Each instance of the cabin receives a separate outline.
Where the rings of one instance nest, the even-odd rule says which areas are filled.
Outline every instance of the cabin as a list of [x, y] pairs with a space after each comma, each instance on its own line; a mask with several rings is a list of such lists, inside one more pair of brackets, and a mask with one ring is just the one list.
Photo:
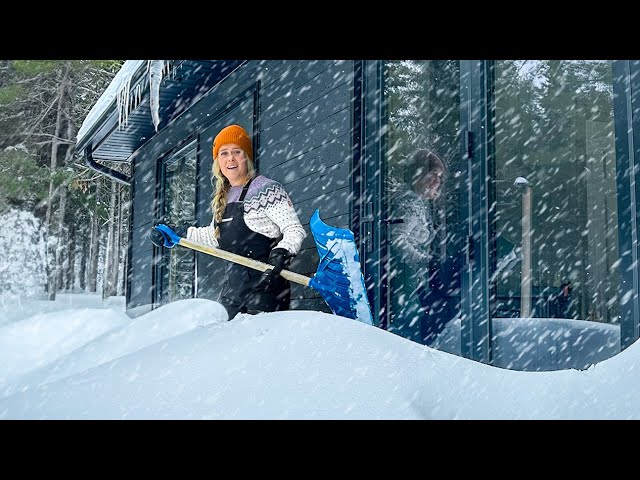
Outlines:
[[[86, 118], [77, 136], [77, 147], [91, 168], [131, 188], [131, 199], [126, 301], [128, 315], [134, 317], [172, 301], [193, 297], [217, 300], [225, 261], [185, 249], [156, 249], [147, 238], [150, 227], [161, 219], [201, 226], [212, 222], [212, 140], [220, 129], [234, 122], [252, 134], [257, 172], [279, 181], [288, 192], [308, 235], [290, 270], [312, 277], [319, 260], [308, 226], [316, 208], [325, 223], [354, 232], [375, 326], [412, 340], [491, 365], [522, 370], [584, 368], [618, 353], [636, 340], [640, 333], [638, 216], [640, 192], [640, 60], [285, 60], [179, 60], [127, 61]], [[414, 153], [422, 150], [436, 153], [445, 166], [440, 195], [425, 203], [435, 235], [427, 245], [428, 260], [419, 262], [407, 256], [403, 244], [425, 249], [422, 225], [408, 216], [423, 199], [416, 195]], [[295, 284], [292, 297], [292, 309], [330, 311], [315, 290]]]

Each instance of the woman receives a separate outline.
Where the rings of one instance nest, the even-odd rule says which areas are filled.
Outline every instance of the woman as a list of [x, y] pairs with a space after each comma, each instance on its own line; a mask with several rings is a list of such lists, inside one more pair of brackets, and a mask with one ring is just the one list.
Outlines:
[[445, 169], [444, 163], [440, 157], [431, 151], [420, 148], [408, 160], [405, 167], [406, 177], [406, 183], [396, 186], [391, 191], [392, 218], [402, 218], [403, 222], [394, 229], [393, 238], [393, 243], [403, 262], [419, 265], [426, 265], [431, 257], [431, 246], [436, 234], [433, 218], [432, 204], [441, 194]]
[[231, 262], [227, 262], [225, 280], [219, 302], [227, 309], [229, 321], [239, 313], [253, 313], [289, 310], [291, 291], [289, 282], [278, 274], [288, 266], [292, 258], [297, 254], [306, 235], [288, 195], [280, 183], [256, 173], [254, 168], [252, 142], [247, 132], [239, 125], [229, 125], [220, 131], [213, 141], [213, 175], [216, 181], [216, 188], [212, 203], [213, 219], [211, 225], [202, 227], [187, 227], [186, 238], [192, 241], [215, 247], [273, 265], [276, 268], [262, 272]]
[[402, 221], [394, 222], [391, 232], [392, 263], [391, 268], [393, 298], [398, 303], [393, 309], [396, 313], [389, 329], [420, 343], [430, 344], [450, 318], [443, 313], [444, 287], [440, 279], [441, 275], [440, 268], [431, 261], [433, 255], [432, 246], [437, 234], [434, 220], [433, 203], [442, 193], [445, 171], [445, 164], [439, 156], [430, 150], [418, 149], [404, 163], [405, 182], [390, 186], [391, 218]]

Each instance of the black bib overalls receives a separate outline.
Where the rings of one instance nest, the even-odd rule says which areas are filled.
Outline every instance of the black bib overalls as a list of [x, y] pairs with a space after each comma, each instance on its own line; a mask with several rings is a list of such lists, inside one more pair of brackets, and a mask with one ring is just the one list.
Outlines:
[[[235, 317], [237, 313], [250, 313], [269, 312], [289, 309], [291, 291], [290, 282], [279, 275], [276, 285], [275, 292], [255, 292], [254, 287], [263, 272], [228, 261], [226, 267], [226, 278], [220, 298], [220, 302], [228, 312], [229, 320]], [[251, 182], [251, 179], [244, 187], [238, 201], [227, 204], [220, 225], [220, 237], [218, 241], [221, 249], [253, 259], [267, 263], [270, 252], [277, 243], [279, 239], [273, 239], [249, 229], [244, 220], [243, 202]]]

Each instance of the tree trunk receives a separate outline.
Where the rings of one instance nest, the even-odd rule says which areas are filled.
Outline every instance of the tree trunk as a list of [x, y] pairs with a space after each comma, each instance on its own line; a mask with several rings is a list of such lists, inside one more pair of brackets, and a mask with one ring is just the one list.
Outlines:
[[103, 271], [103, 299], [115, 295], [112, 271], [114, 262], [117, 266], [116, 248], [114, 246], [115, 237], [116, 209], [116, 182], [112, 180], [111, 183], [111, 191], [109, 211], [108, 231], [105, 263]]
[[[71, 224], [65, 216], [65, 212], [61, 212], [61, 224], [64, 230], [66, 239], [69, 239], [63, 244], [68, 245], [66, 253], [65, 286], [67, 290], [73, 290], [75, 285], [75, 264], [76, 232], [77, 226], [75, 223], [75, 218], [71, 215]], [[76, 131], [74, 121], [71, 115], [67, 115], [67, 126], [66, 137], [69, 141], [76, 138]], [[67, 145], [65, 154], [64, 163], [65, 166], [73, 165], [73, 159], [75, 151], [75, 142]], [[68, 187], [74, 176], [70, 176], [64, 183], [60, 194], [68, 198], [69, 192]], [[75, 89], [71, 82], [68, 89], [68, 96], [70, 99], [74, 97]], [[73, 106], [69, 104], [69, 109]]]
[[79, 264], [79, 269], [78, 276], [79, 286], [82, 291], [86, 290], [87, 259], [88, 255], [89, 245], [88, 240], [86, 234], [86, 229], [83, 229], [81, 237], [82, 247], [81, 252], [81, 256]]
[[116, 185], [116, 201], [115, 210], [114, 239], [114, 245], [115, 249], [112, 267], [112, 287], [114, 295], [118, 295], [118, 288], [120, 272], [122, 225], [121, 218], [122, 209], [121, 204], [121, 195], [122, 187], [118, 182]]
[[101, 182], [99, 179], [95, 188], [96, 202], [92, 216], [90, 238], [90, 243], [88, 284], [89, 292], [94, 293], [97, 291], [97, 278], [99, 258], [99, 226], [98, 203]]
[[66, 281], [65, 286], [67, 290], [74, 290], [75, 284], [75, 269], [76, 237], [77, 229], [75, 223], [71, 223], [68, 228], [69, 228], [69, 237], [67, 257]]
[[68, 74], [68, 70], [65, 67], [63, 74], [58, 90], [58, 99], [55, 131], [51, 146], [50, 171], [50, 181], [45, 220], [45, 231], [47, 235], [47, 252], [48, 278], [47, 285], [48, 299], [54, 302], [57, 289], [57, 283], [58, 263], [57, 250], [58, 240], [56, 235], [59, 231], [59, 224], [57, 229], [52, 223], [52, 207], [55, 187], [54, 178], [57, 167], [59, 142], [58, 139], [62, 130], [63, 114], [63, 107], [65, 100], [65, 93]]
[[120, 285], [120, 289], [121, 295], [126, 296], [127, 280], [128, 258], [129, 221], [129, 199], [128, 190], [123, 188], [122, 190], [121, 205], [121, 212], [120, 217], [123, 230], [122, 239], [122, 254], [123, 258], [122, 261], [123, 264]]
[[66, 186], [60, 190], [60, 200], [59, 209], [57, 217], [58, 233], [58, 241], [56, 247], [55, 259], [57, 259], [56, 268], [57, 275], [56, 286], [58, 290], [62, 290], [64, 286], [64, 281], [65, 263], [68, 259], [66, 254], [66, 249], [68, 233], [67, 225], [65, 224], [64, 219], [66, 211], [68, 192]]

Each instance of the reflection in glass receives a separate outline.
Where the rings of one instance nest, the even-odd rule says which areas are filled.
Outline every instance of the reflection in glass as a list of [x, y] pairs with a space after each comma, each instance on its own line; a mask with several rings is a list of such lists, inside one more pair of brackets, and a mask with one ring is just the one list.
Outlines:
[[495, 63], [495, 235], [496, 241], [493, 276], [493, 317], [530, 317], [577, 319], [611, 323], [618, 322], [618, 242], [612, 80], [611, 61], [554, 60], [550, 61], [499, 61]]
[[[459, 271], [461, 267], [460, 244], [454, 232], [459, 220], [458, 210], [460, 192], [459, 151], [459, 62], [451, 60], [423, 61], [385, 61], [384, 68], [384, 96], [387, 115], [384, 160], [385, 196], [387, 205], [389, 257], [386, 265], [388, 292], [388, 330], [420, 343], [431, 344], [458, 313], [460, 309]], [[442, 180], [439, 195], [435, 199], [427, 191]], [[436, 157], [442, 160], [445, 168], [441, 179], [437, 171], [440, 164]]]
[[[166, 223], [176, 226], [183, 225], [193, 225], [195, 221], [196, 189], [196, 165], [197, 159], [195, 142], [170, 157], [165, 164], [164, 183], [164, 204], [163, 217]], [[161, 304], [169, 303], [178, 299], [193, 298], [195, 273], [195, 253], [191, 250], [178, 247], [170, 249], [163, 249], [163, 256], [161, 270]]]

